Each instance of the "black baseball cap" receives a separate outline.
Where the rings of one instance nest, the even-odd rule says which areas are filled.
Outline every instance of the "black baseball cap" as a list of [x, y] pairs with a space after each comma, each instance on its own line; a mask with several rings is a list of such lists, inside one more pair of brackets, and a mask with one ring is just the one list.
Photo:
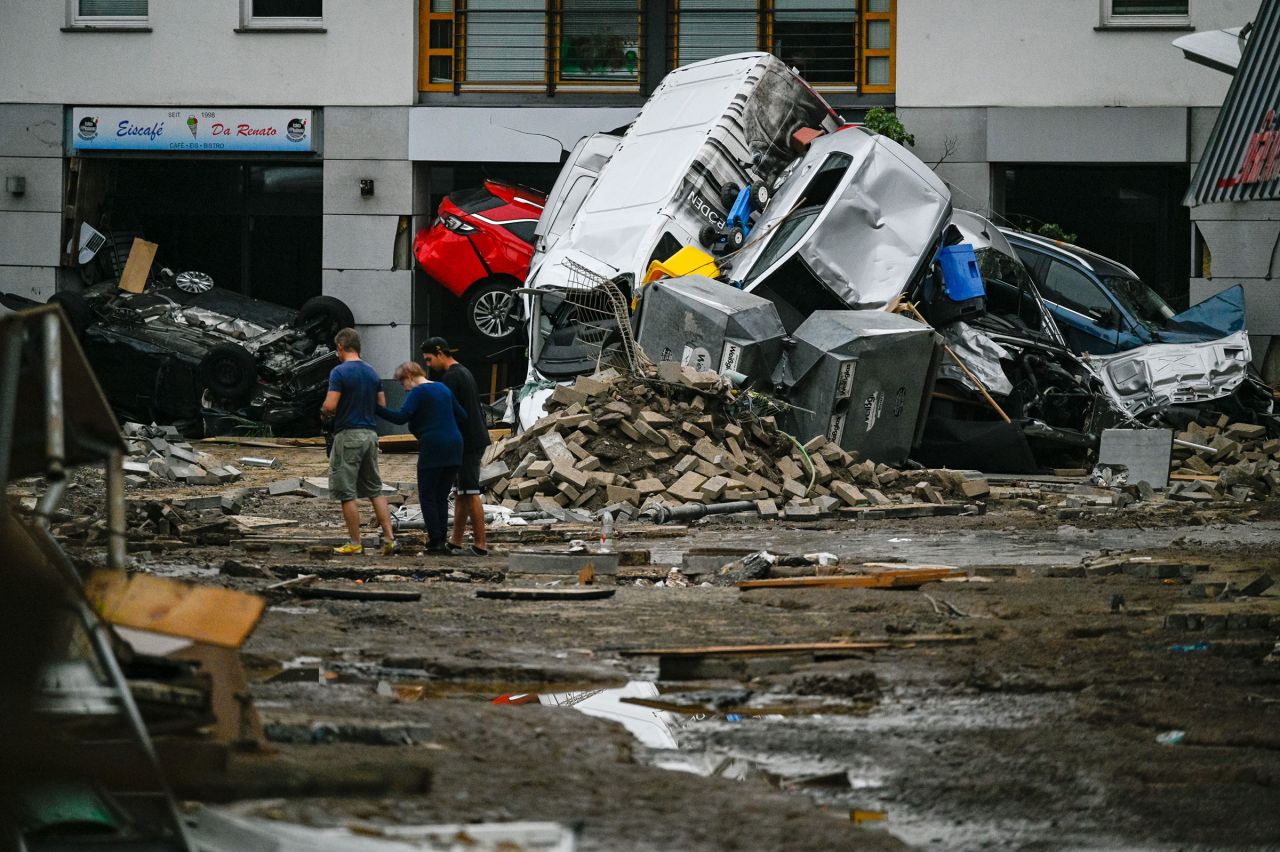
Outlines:
[[420, 346], [420, 350], [424, 354], [448, 353], [455, 352], [458, 350], [450, 348], [448, 342], [445, 338], [436, 336], [425, 339]]

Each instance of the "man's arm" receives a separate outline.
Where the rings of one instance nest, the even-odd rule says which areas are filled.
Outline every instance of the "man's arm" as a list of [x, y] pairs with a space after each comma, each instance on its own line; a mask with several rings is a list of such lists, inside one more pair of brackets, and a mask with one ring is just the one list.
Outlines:
[[379, 406], [385, 407], [386, 403], [386, 397], [384, 391], [379, 391], [376, 398], [376, 404]]
[[329, 390], [321, 407], [321, 414], [324, 419], [329, 419], [334, 416], [341, 396], [341, 391]]

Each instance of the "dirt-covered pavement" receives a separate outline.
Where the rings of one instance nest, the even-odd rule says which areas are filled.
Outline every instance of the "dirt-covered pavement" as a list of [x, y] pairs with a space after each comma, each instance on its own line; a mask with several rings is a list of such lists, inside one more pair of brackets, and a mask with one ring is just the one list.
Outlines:
[[[417, 602], [310, 600], [278, 590], [243, 654], [275, 753], [236, 755], [220, 789], [266, 817], [325, 826], [546, 818], [580, 826], [585, 849], [686, 849], [987, 848], [1276, 848], [1280, 841], [1280, 667], [1271, 651], [1280, 637], [1280, 587], [1245, 600], [1211, 600], [1268, 573], [1280, 578], [1280, 523], [1274, 502], [1207, 511], [1187, 506], [1064, 515], [995, 501], [984, 515], [906, 520], [825, 520], [807, 525], [737, 516], [668, 530], [619, 525], [618, 549], [647, 552], [652, 565], [594, 581], [616, 595], [596, 601], [507, 601], [476, 598], [477, 589], [576, 584], [574, 576], [509, 575], [506, 553], [525, 546], [561, 550], [590, 531], [514, 529], [497, 534], [491, 557], [374, 556], [323, 559], [316, 543], [340, 536], [336, 506], [322, 499], [252, 492], [243, 512], [295, 523], [220, 544], [134, 544], [135, 568], [253, 592], [297, 574], [320, 573], [327, 587], [422, 592]], [[785, 554], [833, 552], [842, 566], [870, 562], [938, 563], [968, 569], [966, 576], [909, 590], [822, 588], [740, 590], [732, 586], [655, 583], [692, 548]], [[865, 642], [891, 645], [855, 653], [746, 657], [695, 680], [658, 680], [658, 658], [627, 652], [670, 646]], [[322, 471], [322, 453], [284, 452], [287, 469], [251, 473], [249, 485]], [[71, 492], [71, 510], [92, 508], [97, 485], [87, 481]], [[182, 494], [145, 487], [128, 492], [135, 504]], [[101, 547], [72, 541], [74, 554], [96, 560]], [[493, 699], [531, 694], [541, 702], [494, 704]], [[383, 468], [395, 482], [400, 458]]]

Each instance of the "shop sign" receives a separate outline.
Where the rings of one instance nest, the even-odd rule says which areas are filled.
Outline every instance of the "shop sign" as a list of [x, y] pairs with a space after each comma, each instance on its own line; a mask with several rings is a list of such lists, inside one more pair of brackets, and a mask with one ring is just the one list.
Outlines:
[[307, 109], [162, 108], [103, 107], [74, 107], [71, 114], [71, 148], [76, 151], [263, 152], [314, 152], [313, 111]]

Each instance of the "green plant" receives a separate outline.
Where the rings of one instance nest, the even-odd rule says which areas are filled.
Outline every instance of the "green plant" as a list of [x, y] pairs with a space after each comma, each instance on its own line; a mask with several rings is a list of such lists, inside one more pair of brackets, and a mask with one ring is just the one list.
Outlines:
[[1042, 223], [1035, 232], [1039, 235], [1051, 239], [1074, 244], [1079, 236], [1074, 233], [1066, 232], [1061, 226], [1056, 223]]
[[896, 114], [881, 107], [874, 107], [867, 112], [863, 120], [864, 126], [901, 144], [908, 146], [915, 146], [915, 136], [908, 132]]

